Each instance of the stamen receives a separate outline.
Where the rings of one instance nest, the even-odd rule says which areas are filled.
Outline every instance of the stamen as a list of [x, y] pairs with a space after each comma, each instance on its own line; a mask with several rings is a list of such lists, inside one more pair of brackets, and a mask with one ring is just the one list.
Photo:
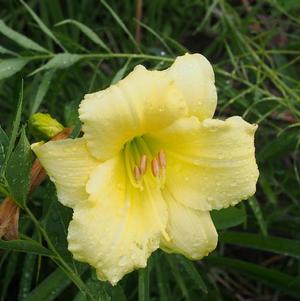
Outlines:
[[147, 157], [145, 154], [141, 157], [140, 164], [139, 168], [140, 170], [142, 175], [144, 175], [147, 169]]
[[151, 163], [152, 171], [153, 175], [156, 177], [158, 177], [160, 172], [160, 168], [158, 160], [156, 158], [152, 160], [152, 165]]
[[142, 174], [140, 168], [137, 166], [135, 166], [133, 170], [133, 173], [135, 178], [137, 182], [140, 181], [141, 177], [142, 179]]
[[158, 156], [159, 164], [161, 168], [165, 168], [167, 163], [166, 160], [166, 156], [164, 151], [162, 150], [160, 150], [158, 154]]

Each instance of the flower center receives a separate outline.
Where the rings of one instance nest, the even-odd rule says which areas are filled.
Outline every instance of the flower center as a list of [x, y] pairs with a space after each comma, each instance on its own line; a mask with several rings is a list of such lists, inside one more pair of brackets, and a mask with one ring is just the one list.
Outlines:
[[127, 142], [124, 147], [123, 151], [124, 155], [124, 159], [126, 172], [131, 183], [135, 187], [144, 190], [145, 181], [151, 181], [155, 180], [162, 189], [165, 182], [165, 173], [167, 162], [165, 153], [162, 149], [158, 152], [153, 151], [150, 146], [145, 136], [138, 136]]

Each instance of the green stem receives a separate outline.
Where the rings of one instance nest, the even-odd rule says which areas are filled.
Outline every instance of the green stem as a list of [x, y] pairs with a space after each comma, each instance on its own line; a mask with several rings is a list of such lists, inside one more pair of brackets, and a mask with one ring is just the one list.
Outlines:
[[39, 230], [43, 236], [47, 243], [50, 250], [52, 251], [55, 256], [52, 257], [52, 259], [69, 277], [82, 292], [88, 295], [91, 299], [92, 300], [94, 300], [93, 297], [86, 287], [84, 283], [78, 275], [74, 272], [57, 251], [56, 249], [44, 228], [41, 226], [39, 222], [29, 208], [25, 205], [24, 209], [30, 218]]

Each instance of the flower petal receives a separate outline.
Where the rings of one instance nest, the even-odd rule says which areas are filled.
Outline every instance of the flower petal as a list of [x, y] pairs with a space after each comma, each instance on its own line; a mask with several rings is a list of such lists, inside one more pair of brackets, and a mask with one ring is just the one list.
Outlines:
[[77, 205], [74, 209], [73, 219], [70, 224], [68, 237], [69, 249], [77, 260], [86, 262], [95, 267], [100, 280], [108, 280], [114, 285], [126, 274], [137, 268], [145, 267], [149, 256], [158, 247], [161, 233], [165, 229], [167, 221], [167, 211], [165, 202], [158, 188], [152, 187], [150, 191], [142, 191], [132, 187], [126, 177], [123, 159], [118, 156], [103, 163], [92, 173], [87, 187], [90, 197], [88, 201]]
[[180, 253], [193, 260], [200, 259], [207, 255], [216, 248], [218, 235], [210, 216], [209, 212], [200, 211], [189, 208], [183, 205], [172, 197], [170, 193], [165, 192], [164, 195], [167, 201], [168, 211], [168, 222], [166, 230], [172, 240], [168, 241], [162, 237], [161, 248], [167, 252], [172, 253]]
[[189, 115], [198, 117], [200, 121], [207, 118], [211, 118], [214, 114], [217, 102], [217, 97], [216, 88], [214, 82], [215, 81], [213, 69], [209, 62], [203, 55], [197, 54], [186, 54], [183, 56], [178, 56], [170, 68], [166, 70], [167, 74], [174, 80], [177, 87], [183, 94], [188, 105], [189, 111]]
[[190, 207], [204, 211], [214, 209], [218, 209], [234, 205], [243, 199], [246, 199], [255, 193], [258, 174], [258, 169], [255, 160], [254, 137], [256, 126], [248, 123], [239, 117], [230, 117], [226, 121], [207, 119], [201, 123], [195, 118], [183, 119], [178, 121], [166, 129], [148, 139], [152, 140], [152, 144], [156, 144], [158, 148], [164, 148], [167, 155], [166, 186], [177, 200]]
[[104, 90], [91, 94], [86, 95], [80, 106], [79, 112], [81, 121], [85, 124], [83, 126], [84, 136], [88, 142], [88, 146], [93, 155], [97, 158], [103, 161], [117, 155], [125, 143], [134, 137], [163, 128], [171, 124], [181, 116], [185, 116], [187, 112], [187, 107], [181, 92], [177, 90], [172, 79], [162, 72], [158, 71], [148, 71], [143, 66], [139, 65], [124, 79]]
[[32, 145], [32, 149], [49, 175], [51, 180], [55, 183], [57, 190], [58, 198], [61, 203], [67, 206], [72, 207], [80, 201], [87, 199], [88, 195], [85, 188], [90, 173], [99, 163], [90, 155], [87, 148], [85, 138], [80, 138], [78, 139], [69, 139], [57, 141], [51, 141], [44, 144], [38, 143]]

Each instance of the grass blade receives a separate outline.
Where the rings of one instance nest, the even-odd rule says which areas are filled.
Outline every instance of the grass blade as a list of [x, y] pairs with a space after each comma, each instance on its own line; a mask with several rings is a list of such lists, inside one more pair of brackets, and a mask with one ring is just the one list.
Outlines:
[[32, 115], [37, 112], [48, 90], [52, 79], [55, 72], [53, 71], [55, 70], [50, 70], [50, 71], [45, 73], [38, 88], [38, 89], [32, 104], [31, 106], [30, 115]]
[[264, 236], [266, 236], [268, 235], [267, 228], [260, 205], [259, 204], [257, 201], [257, 200], [254, 196], [249, 199], [249, 204], [255, 216], [261, 231]]
[[45, 24], [37, 15], [30, 7], [28, 4], [27, 4], [22, 0], [19, 1], [22, 3], [22, 4], [31, 15], [38, 25], [42, 31], [54, 41], [58, 45], [65, 51], [67, 51], [66, 50], [62, 44], [60, 42], [54, 35], [51, 31]]
[[6, 59], [1, 61], [0, 64], [0, 81], [4, 79], [12, 76], [18, 72], [23, 69], [28, 62], [28, 59], [24, 58], [13, 58], [9, 59]]
[[7, 298], [8, 288], [12, 281], [13, 280], [15, 271], [17, 267], [17, 265], [19, 258], [19, 254], [15, 253], [11, 253], [9, 256], [9, 260], [8, 258], [7, 263], [5, 270], [6, 271], [1, 270], [1, 275], [2, 273], [6, 276], [3, 277], [3, 281], [1, 291], [1, 295], [0, 300], [3, 301], [7, 300]]
[[21, 240], [16, 240], [8, 241], [0, 240], [0, 249], [1, 249], [11, 250], [21, 252], [26, 252], [40, 255], [45, 256], [51, 256], [53, 255], [51, 251], [41, 245], [37, 242], [32, 240], [25, 240], [19, 239]]
[[17, 53], [10, 50], [0, 45], [0, 53], [3, 54], [8, 54], [14, 56], [18, 56], [18, 55]]
[[109, 48], [103, 41], [94, 31], [84, 24], [78, 21], [71, 19], [67, 19], [56, 24], [55, 26], [60, 26], [66, 24], [73, 24], [91, 40], [96, 44], [103, 48], [104, 49], [108, 52], [111, 53], [111, 51]]
[[4, 173], [6, 168], [7, 163], [10, 157], [13, 150], [18, 133], [19, 125], [20, 125], [22, 109], [23, 99], [23, 81], [22, 79], [18, 104], [17, 107], [16, 115], [13, 123], [12, 128], [11, 134], [7, 150], [5, 158], [1, 172], [1, 176], [3, 176]]
[[132, 35], [124, 23], [119, 17], [116, 13], [106, 1], [102, 0], [100, 0], [102, 4], [103, 4], [113, 17], [120, 26], [128, 36], [129, 38], [135, 46], [138, 51], [141, 52], [141, 51], [137, 43]]
[[219, 240], [224, 243], [234, 244], [246, 247], [262, 250], [268, 251], [285, 255], [293, 257], [300, 259], [300, 241], [277, 237], [271, 236], [266, 237], [262, 235], [258, 234], [243, 233], [235, 232], [225, 232], [220, 234]]
[[35, 263], [37, 258], [35, 254], [33, 254], [28, 253], [25, 257], [23, 264], [22, 273], [20, 281], [19, 292], [19, 300], [22, 300], [27, 297], [27, 296], [31, 289], [32, 283], [32, 281], [34, 277], [35, 267]]
[[124, 66], [120, 69], [117, 72], [113, 78], [111, 82], [112, 85], [115, 84], [123, 78], [130, 62], [131, 60], [132, 59], [128, 59]]
[[277, 289], [281, 290], [287, 294], [296, 297], [300, 297], [300, 280], [287, 274], [277, 271], [277, 270], [265, 268], [252, 263], [245, 262], [240, 260], [223, 257], [217, 256], [209, 256], [204, 260], [208, 263], [214, 266], [220, 267], [220, 266], [231, 269], [239, 271], [249, 276], [249, 277], [257, 279], [262, 282], [268, 285]]
[[5, 155], [9, 144], [9, 140], [6, 134], [0, 125], [0, 171], [1, 171], [3, 164], [5, 160]]
[[175, 257], [169, 255], [165, 255], [165, 257], [170, 267], [178, 286], [180, 289], [184, 298], [189, 301], [191, 300], [190, 293], [189, 295], [189, 290], [185, 282], [185, 280], [184, 278], [179, 271], [176, 260], [175, 259], [174, 261]]
[[8, 38], [12, 40], [24, 48], [30, 49], [38, 52], [42, 52], [49, 53], [49, 51], [38, 44], [27, 37], [15, 31], [6, 25], [3, 20], [0, 20], [0, 32]]
[[31, 149], [25, 133], [25, 129], [23, 127], [20, 138], [15, 150], [9, 159], [7, 165], [6, 172], [5, 176], [8, 184], [11, 196], [14, 200], [19, 206], [24, 207], [26, 201], [29, 188], [32, 156], [31, 155]]
[[198, 288], [204, 292], [204, 293], [208, 293], [207, 288], [205, 283], [201, 276], [197, 270], [193, 262], [181, 256], [177, 256], [177, 257], [179, 261], [182, 265], [186, 271], [191, 277], [191, 279], [193, 279]]
[[149, 268], [147, 267], [143, 269], [140, 269], [138, 272], [138, 300], [141, 301], [149, 301]]
[[38, 301], [48, 301], [55, 300], [66, 287], [71, 284], [71, 281], [59, 267], [44, 280], [32, 291], [28, 294], [26, 298], [23, 299], [23, 301], [29, 301], [33, 300]]

